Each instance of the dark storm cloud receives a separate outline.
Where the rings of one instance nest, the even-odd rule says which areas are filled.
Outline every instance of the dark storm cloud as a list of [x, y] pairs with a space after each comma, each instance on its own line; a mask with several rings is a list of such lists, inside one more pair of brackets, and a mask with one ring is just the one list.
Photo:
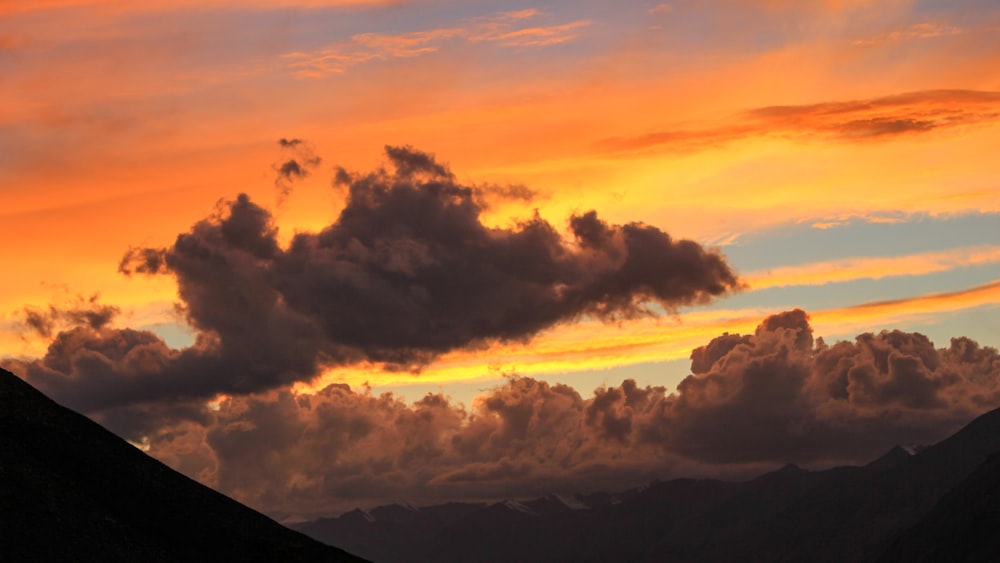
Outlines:
[[686, 304], [704, 302], [737, 286], [737, 280], [722, 258], [690, 241], [674, 240], [654, 227], [638, 224], [609, 227], [592, 214], [572, 220], [571, 231], [580, 243], [582, 230], [576, 224], [589, 221], [606, 230], [605, 240], [576, 249], [566, 244], [554, 227], [536, 215], [511, 229], [489, 229], [481, 223], [474, 189], [455, 183], [450, 173], [428, 156], [414, 151], [393, 149], [387, 152], [397, 171], [340, 176], [349, 186], [349, 202], [337, 222], [320, 233], [298, 234], [276, 264], [285, 303], [299, 311], [311, 311], [329, 339], [361, 351], [367, 359], [403, 364], [422, 363], [431, 355], [489, 339], [523, 339], [544, 328], [588, 313], [608, 318], [638, 314], [644, 302], [656, 302], [669, 309]]
[[[651, 302], [671, 311], [682, 305], [704, 303], [739, 286], [738, 280], [721, 255], [643, 224], [610, 225], [591, 212], [571, 218], [569, 242], [537, 214], [510, 228], [490, 228], [481, 223], [481, 189], [460, 184], [448, 168], [429, 155], [406, 147], [387, 147], [390, 167], [363, 174], [338, 171], [347, 189], [347, 202], [338, 219], [320, 232], [297, 232], [286, 249], [279, 245], [271, 214], [243, 194], [177, 237], [169, 248], [130, 248], [120, 264], [122, 273], [174, 276], [183, 314], [200, 335], [192, 347], [174, 351], [152, 333], [90, 323], [58, 334], [44, 359], [25, 363], [21, 371], [46, 392], [76, 408], [95, 411], [163, 400], [178, 401], [224, 393], [249, 393], [312, 379], [321, 367], [365, 361], [384, 363], [391, 369], [417, 370], [443, 352], [497, 341], [526, 340], [543, 329], [587, 315], [613, 320], [648, 314]], [[282, 145], [300, 149], [302, 141], [284, 139]]]
[[268, 313], [291, 316], [320, 331], [323, 358], [335, 362], [363, 359], [415, 367], [437, 354], [486, 340], [524, 339], [544, 328], [590, 313], [607, 317], [636, 314], [644, 302], [653, 301], [667, 308], [705, 301], [738, 285], [736, 278], [721, 256], [686, 240], [675, 241], [657, 228], [638, 224], [609, 227], [592, 214], [573, 219], [573, 234], [580, 238], [578, 223], [588, 221], [604, 229], [605, 239], [577, 250], [567, 244], [552, 225], [536, 216], [511, 229], [492, 229], [482, 225], [476, 189], [456, 183], [452, 173], [428, 155], [409, 148], [386, 149], [394, 170], [352, 175], [341, 171], [340, 178], [348, 183], [348, 202], [337, 221], [318, 233], [297, 233], [286, 250], [277, 246], [267, 212], [244, 197], [233, 203], [228, 218], [200, 225], [167, 251], [166, 267], [176, 276], [190, 319], [197, 328], [218, 333], [223, 341], [241, 339], [245, 324]]

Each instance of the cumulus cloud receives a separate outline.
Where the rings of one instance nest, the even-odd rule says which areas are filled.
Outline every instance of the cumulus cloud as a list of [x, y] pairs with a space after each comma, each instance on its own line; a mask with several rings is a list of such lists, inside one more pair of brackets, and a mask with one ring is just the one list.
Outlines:
[[[336, 180], [347, 188], [347, 202], [339, 217], [322, 231], [297, 233], [286, 248], [279, 244], [271, 213], [243, 194], [178, 237], [169, 248], [130, 248], [118, 267], [126, 274], [169, 275], [176, 280], [183, 313], [199, 334], [193, 347], [173, 350], [153, 333], [90, 323], [58, 333], [44, 359], [22, 363], [21, 371], [48, 393], [76, 408], [93, 411], [149, 402], [210, 398], [218, 393], [245, 394], [312, 379], [322, 367], [362, 362], [384, 363], [388, 368], [417, 371], [441, 353], [496, 341], [522, 341], [547, 328], [588, 315], [614, 321], [651, 313], [651, 303], [668, 310], [705, 302], [739, 287], [739, 281], [720, 254], [642, 223], [611, 225], [590, 212], [571, 218], [569, 241], [537, 214], [510, 228], [489, 228], [480, 221], [484, 198], [495, 197], [496, 188], [465, 186], [434, 156], [405, 147], [387, 147], [388, 166], [364, 174], [338, 169]], [[298, 151], [303, 141], [283, 139], [281, 144]], [[525, 190], [514, 186], [507, 194], [523, 198]]]
[[876, 454], [890, 443], [934, 442], [977, 415], [1000, 404], [1000, 358], [994, 348], [981, 348], [968, 338], [953, 338], [950, 348], [936, 349], [931, 341], [919, 333], [887, 331], [859, 335], [854, 342], [840, 342], [828, 347], [821, 339], [815, 340], [805, 312], [797, 310], [767, 318], [753, 335], [738, 337], [723, 335], [691, 354], [700, 371], [682, 381], [666, 415], [650, 424], [649, 433], [674, 452], [706, 461], [725, 462], [760, 460], [807, 462], [817, 460], [863, 460]]
[[866, 463], [896, 444], [926, 444], [940, 440], [977, 415], [1000, 404], [1000, 356], [994, 348], [982, 347], [968, 338], [954, 338], [947, 348], [937, 349], [923, 334], [894, 331], [861, 334], [853, 340], [828, 345], [815, 337], [804, 311], [795, 310], [765, 318], [752, 335], [724, 334], [692, 352], [692, 374], [672, 393], [660, 386], [640, 386], [630, 380], [597, 389], [587, 398], [569, 386], [513, 376], [466, 408], [437, 393], [408, 405], [391, 394], [377, 395], [336, 384], [311, 394], [280, 390], [227, 399], [201, 423], [182, 422], [149, 435], [150, 452], [178, 467], [188, 467], [205, 481], [245, 501], [276, 514], [312, 515], [405, 497], [416, 502], [494, 498], [602, 488], [620, 488], [652, 479], [685, 476], [745, 476], [789, 462], [804, 464]]
[[[415, 502], [434, 502], [443, 499], [497, 498], [603, 486], [611, 479], [620, 484], [638, 484], [652, 479], [668, 462], [662, 450], [651, 445], [633, 445], [621, 459], [621, 444], [604, 438], [600, 432], [583, 423], [587, 402], [571, 387], [514, 377], [467, 410], [439, 394], [430, 394], [410, 406], [392, 395], [353, 391], [342, 385], [333, 385], [313, 394], [295, 394], [287, 390], [230, 399], [221, 404], [210, 425], [186, 424], [149, 436], [150, 453], [178, 466], [196, 468], [203, 480], [240, 499], [276, 514], [312, 515], [404, 497]], [[677, 458], [677, 464], [694, 465]]]

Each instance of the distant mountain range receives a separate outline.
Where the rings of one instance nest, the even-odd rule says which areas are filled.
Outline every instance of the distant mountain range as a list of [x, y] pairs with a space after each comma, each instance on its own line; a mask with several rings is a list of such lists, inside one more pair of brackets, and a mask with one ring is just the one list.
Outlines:
[[918, 451], [897, 447], [865, 466], [809, 471], [790, 465], [747, 482], [677, 479], [623, 492], [548, 496], [537, 499], [494, 503], [452, 503], [421, 508], [401, 503], [298, 524], [298, 533], [166, 467], [83, 416], [59, 406], [9, 372], [0, 370], [0, 561], [177, 561], [306, 562], [363, 561], [349, 553], [320, 543], [333, 544], [378, 563], [425, 561], [792, 562], [907, 562], [1000, 561], [1000, 409], [984, 414], [947, 440]]
[[295, 528], [321, 541], [336, 544], [379, 563], [428, 561], [719, 562], [897, 562], [1000, 561], [1000, 409], [983, 415], [947, 440], [916, 452], [898, 446], [864, 467], [842, 467], [813, 472], [791, 465], [746, 482], [678, 479], [624, 492], [568, 496], [549, 496], [528, 501], [491, 503], [454, 503], [420, 508], [397, 504], [299, 524]]
[[9, 372], [0, 369], [0, 560], [13, 562], [84, 561], [143, 563], [213, 561], [254, 562], [350, 562], [363, 560], [284, 527], [269, 518], [170, 469], [82, 415], [61, 407]]

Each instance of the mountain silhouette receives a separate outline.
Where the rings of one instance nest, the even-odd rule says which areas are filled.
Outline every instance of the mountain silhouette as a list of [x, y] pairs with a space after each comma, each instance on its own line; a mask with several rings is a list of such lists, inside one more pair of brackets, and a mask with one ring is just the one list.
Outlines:
[[921, 521], [898, 538], [883, 555], [879, 562], [947, 563], [968, 562], [1000, 562], [1000, 491], [1000, 453], [992, 456], [971, 475], [960, 483], [941, 499]]
[[9, 561], [189, 562], [194, 561], [285, 562], [347, 562], [364, 560], [284, 527], [269, 518], [170, 469], [87, 418], [55, 403], [8, 371], [0, 371], [0, 560]]
[[[990, 455], [1000, 453], [1000, 409], [984, 414], [939, 444], [917, 450], [897, 446], [864, 467], [838, 467], [823, 471], [808, 471], [792, 464], [744, 483], [699, 479], [678, 479], [620, 493], [550, 496], [532, 500], [442, 505], [422, 508], [358, 510], [338, 517], [305, 522], [296, 528], [322, 541], [338, 544], [380, 563], [428, 561], [561, 561], [794, 562], [988, 561], [1000, 559], [1000, 542], [994, 532], [1000, 524], [1000, 457]], [[921, 553], [944, 554], [940, 557], [916, 557]], [[959, 558], [968, 551], [970, 559]]]

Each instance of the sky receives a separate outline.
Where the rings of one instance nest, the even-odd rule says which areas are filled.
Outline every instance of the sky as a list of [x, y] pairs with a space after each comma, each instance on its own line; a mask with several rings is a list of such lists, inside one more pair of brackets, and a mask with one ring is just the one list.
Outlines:
[[864, 463], [896, 443], [932, 443], [999, 403], [1000, 197], [995, 150], [1000, 142], [1000, 6], [988, 0], [734, 0], [657, 2], [384, 0], [0, 1], [0, 263], [0, 364], [186, 474], [280, 519], [304, 518], [402, 499], [416, 504], [628, 487], [656, 478], [697, 475], [737, 478], [792, 462], [809, 467]]

